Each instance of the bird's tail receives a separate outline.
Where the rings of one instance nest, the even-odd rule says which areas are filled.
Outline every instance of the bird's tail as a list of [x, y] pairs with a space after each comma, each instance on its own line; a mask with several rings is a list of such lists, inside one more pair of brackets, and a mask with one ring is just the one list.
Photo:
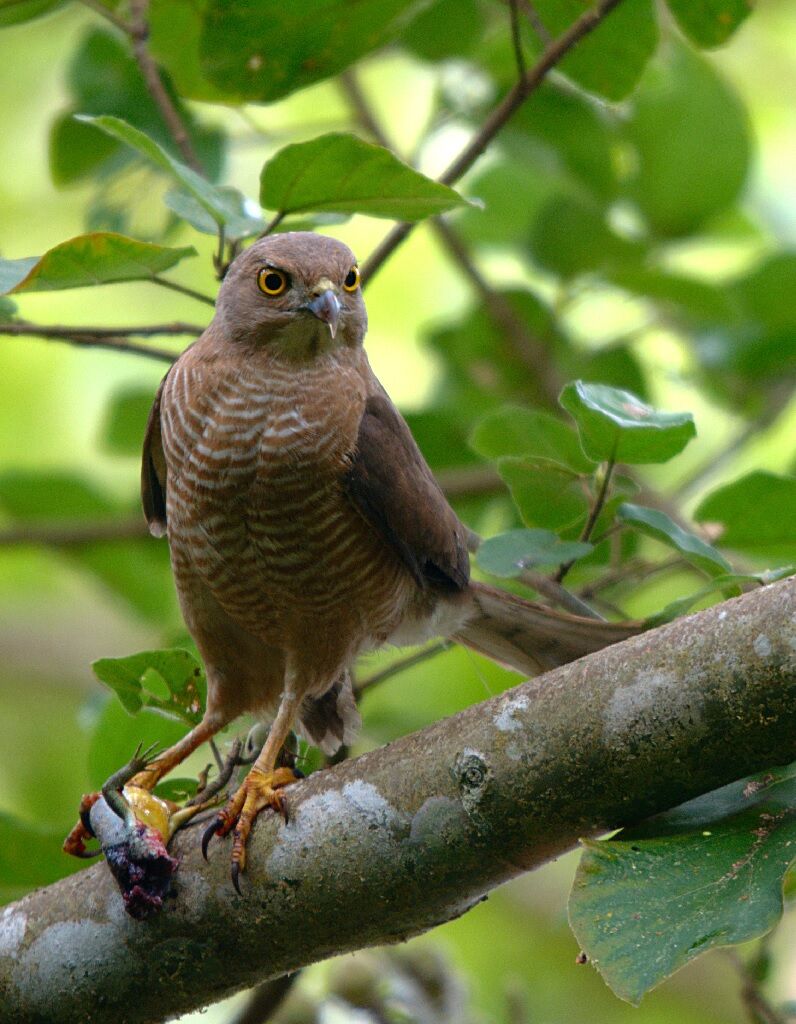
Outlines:
[[473, 614], [452, 638], [503, 665], [526, 675], [536, 675], [642, 632], [644, 627], [638, 622], [613, 623], [559, 612], [481, 583], [472, 581], [470, 588], [473, 605]]

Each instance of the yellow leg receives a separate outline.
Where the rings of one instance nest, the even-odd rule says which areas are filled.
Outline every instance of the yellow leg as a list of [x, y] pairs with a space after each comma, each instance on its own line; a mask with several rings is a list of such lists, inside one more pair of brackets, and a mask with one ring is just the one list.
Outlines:
[[162, 778], [192, 753], [203, 743], [212, 738], [225, 724], [224, 720], [217, 716], [206, 715], [199, 724], [175, 744], [152, 761], [130, 781], [129, 785], [152, 790]]
[[203, 836], [202, 849], [206, 858], [208, 845], [213, 835], [223, 836], [232, 832], [233, 838], [231, 875], [234, 887], [240, 895], [239, 876], [246, 864], [246, 844], [254, 821], [260, 812], [266, 808], [276, 810], [286, 818], [286, 809], [281, 789], [299, 777], [289, 768], [275, 768], [277, 758], [291, 730], [299, 704], [297, 696], [292, 691], [286, 691], [282, 697], [278, 712], [262, 750], [243, 782], [225, 807], [213, 821]]

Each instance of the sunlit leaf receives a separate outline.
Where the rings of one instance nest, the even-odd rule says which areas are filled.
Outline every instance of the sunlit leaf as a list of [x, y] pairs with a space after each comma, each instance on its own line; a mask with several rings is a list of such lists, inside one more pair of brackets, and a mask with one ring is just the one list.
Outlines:
[[760, 557], [774, 557], [796, 560], [796, 477], [783, 476], [759, 469], [715, 490], [702, 501], [693, 516], [698, 522], [715, 524], [719, 531], [717, 542], [726, 547]]
[[576, 381], [566, 385], [561, 394], [560, 402], [576, 421], [584, 449], [588, 455], [597, 460], [612, 460], [633, 464], [665, 462], [681, 451], [696, 433], [692, 416], [688, 413], [672, 413], [656, 410], [631, 393], [602, 385]]
[[[255, 203], [234, 188], [222, 186], [217, 189], [219, 201], [223, 201], [222, 197], [226, 197], [228, 214], [225, 226], [225, 236], [227, 240], [244, 239], [261, 233], [266, 225]], [[203, 233], [216, 234], [218, 230], [217, 222], [191, 194], [177, 190], [170, 190], [164, 196], [164, 202], [175, 214]]]
[[526, 525], [558, 531], [574, 525], [584, 518], [588, 508], [588, 502], [579, 477], [564, 465], [548, 460], [525, 457], [506, 457], [498, 460], [498, 471], [510, 489], [512, 497]]
[[170, 248], [140, 241], [113, 233], [99, 232], [75, 237], [52, 248], [42, 256], [15, 260], [0, 260], [0, 289], [6, 292], [49, 291], [128, 281], [150, 280], [187, 257], [197, 255], [193, 247]]
[[732, 571], [732, 567], [717, 550], [694, 534], [683, 529], [662, 511], [624, 502], [617, 510], [617, 516], [623, 522], [629, 523], [638, 530], [680, 552], [690, 562], [713, 577]]
[[520, 529], [511, 531], [486, 539], [478, 549], [477, 560], [481, 569], [493, 575], [506, 578], [518, 576], [524, 569], [541, 567], [552, 568], [579, 559], [594, 550], [592, 544], [574, 541], [562, 541], [553, 531], [537, 529]]
[[93, 125], [110, 136], [128, 145], [169, 175], [185, 189], [217, 224], [224, 225], [235, 215], [230, 211], [228, 198], [224, 191], [213, 185], [193, 170], [173, 157], [156, 142], [145, 134], [119, 118], [107, 115], [96, 116], [78, 115], [77, 120], [84, 123]]
[[203, 668], [189, 652], [181, 649], [171, 649], [144, 652], [121, 658], [106, 658], [95, 661], [92, 666], [97, 678], [114, 691], [128, 712], [135, 714], [144, 707], [154, 708], [194, 725], [201, 719], [206, 699], [206, 681]]
[[644, 994], [692, 959], [711, 948], [744, 942], [768, 932], [782, 915], [782, 878], [796, 855], [796, 766], [792, 765], [742, 780], [700, 797], [604, 842], [586, 841], [569, 902], [570, 921], [580, 945], [617, 995], [636, 1005]]
[[426, 177], [405, 164], [383, 147], [367, 143], [353, 135], [345, 133], [330, 133], [304, 143], [293, 144], [282, 149], [264, 165], [261, 174], [260, 202], [264, 208], [285, 213], [316, 211], [360, 213], [403, 220], [416, 220], [443, 212], [466, 202], [457, 192]]
[[667, 4], [683, 32], [692, 42], [701, 47], [710, 48], [719, 46], [726, 42], [752, 11], [752, 0], [667, 0]]
[[520, 406], [505, 406], [479, 420], [471, 435], [470, 444], [477, 453], [488, 459], [495, 459], [505, 456], [534, 456], [562, 463], [576, 472], [591, 473], [596, 464], [585, 455], [580, 445], [577, 434], [569, 424], [547, 413]]

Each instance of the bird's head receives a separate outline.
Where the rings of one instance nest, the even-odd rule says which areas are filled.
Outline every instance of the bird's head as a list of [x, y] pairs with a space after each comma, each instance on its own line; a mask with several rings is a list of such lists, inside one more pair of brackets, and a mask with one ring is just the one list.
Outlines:
[[362, 296], [356, 259], [348, 247], [336, 239], [310, 232], [291, 232], [267, 237], [256, 242], [236, 258], [229, 268], [218, 297], [217, 316], [227, 338], [249, 344], [274, 346], [285, 355], [305, 360], [337, 346], [354, 347], [361, 345], [367, 328], [367, 316]]

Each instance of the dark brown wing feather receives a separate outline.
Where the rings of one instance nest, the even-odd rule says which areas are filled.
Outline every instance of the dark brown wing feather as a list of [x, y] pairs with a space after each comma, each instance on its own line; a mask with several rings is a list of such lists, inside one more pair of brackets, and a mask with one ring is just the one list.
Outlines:
[[151, 533], [157, 537], [165, 536], [167, 523], [166, 502], [166, 489], [167, 473], [161, 438], [160, 411], [161, 396], [166, 377], [165, 376], [158, 390], [148, 418], [142, 454], [141, 487], [143, 508]]
[[466, 531], [449, 505], [418, 448], [406, 423], [385, 394], [381, 393], [368, 398], [360, 425], [356, 450], [344, 482], [348, 495], [364, 516], [396, 550], [419, 583], [449, 590], [462, 590], [469, 579], [469, 560], [465, 541]]

